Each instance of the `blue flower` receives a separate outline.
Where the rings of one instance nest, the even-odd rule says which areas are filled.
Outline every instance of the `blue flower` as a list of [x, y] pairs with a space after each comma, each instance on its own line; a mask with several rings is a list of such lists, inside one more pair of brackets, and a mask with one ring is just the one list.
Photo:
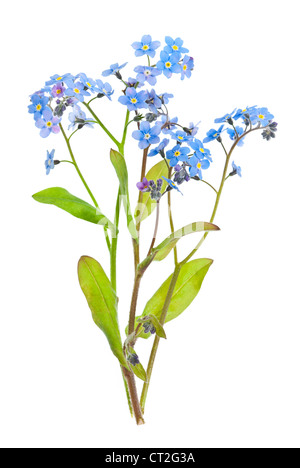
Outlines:
[[232, 176], [237, 174], [240, 177], [242, 177], [242, 171], [241, 167], [236, 165], [233, 160], [232, 164], [233, 172], [229, 175]]
[[176, 125], [178, 121], [178, 119], [177, 117], [170, 119], [165, 115], [163, 115], [160, 123], [162, 128], [162, 132], [165, 134], [169, 134], [172, 133], [172, 130]]
[[147, 55], [153, 58], [154, 57], [156, 52], [155, 52], [157, 48], [161, 45], [159, 41], [152, 41], [152, 37], [149, 35], [144, 35], [141, 40], [141, 42], [135, 42], [131, 45], [135, 50], [135, 54], [137, 57], [145, 55]]
[[52, 112], [49, 108], [45, 108], [40, 119], [37, 120], [35, 124], [37, 128], [41, 129], [40, 134], [41, 137], [44, 138], [48, 137], [52, 132], [56, 134], [59, 133], [60, 129], [58, 125], [61, 120], [61, 119], [58, 118], [53, 116]]
[[[227, 132], [229, 135], [231, 140], [235, 141], [236, 139], [236, 134], [234, 130], [235, 129], [229, 128], [228, 127]], [[242, 127], [238, 126], [236, 126], [236, 130], [239, 136], [239, 137], [244, 133], [244, 129]], [[241, 139], [237, 144], [237, 146], [243, 146], [244, 144], [244, 139]]]
[[68, 128], [69, 129], [73, 129], [78, 123], [78, 128], [83, 128], [81, 127], [85, 126], [93, 128], [93, 123], [88, 121], [85, 113], [78, 105], [74, 105], [73, 110], [69, 115], [69, 120], [71, 123]]
[[193, 177], [197, 176], [201, 179], [203, 178], [202, 174], [202, 170], [208, 169], [210, 166], [210, 162], [208, 159], [204, 158], [199, 159], [197, 156], [193, 156], [193, 157], [189, 159], [190, 169], [190, 176]]
[[58, 83], [59, 82], [65, 82], [66, 79], [70, 79], [69, 80], [73, 78], [73, 74], [72, 76], [70, 73], [66, 73], [68, 74], [60, 75], [56, 74], [50, 77], [50, 80], [45, 83], [47, 87]]
[[107, 97], [110, 101], [111, 99], [111, 97], [114, 92], [114, 91], [109, 83], [103, 83], [102, 80], [98, 79], [96, 81], [97, 86], [95, 89], [96, 92], [102, 95]]
[[157, 81], [156, 76], [160, 75], [162, 73], [161, 70], [159, 70], [155, 68], [147, 66], [137, 66], [134, 70], [137, 74], [137, 81], [140, 83], [145, 83], [146, 80], [150, 85], [154, 86], [155, 85]]
[[205, 143], [212, 141], [220, 137], [220, 135], [223, 129], [224, 125], [221, 125], [219, 129], [218, 130], [212, 129], [207, 132], [207, 137], [204, 138], [203, 141]]
[[182, 193], [177, 186], [173, 181], [163, 176], [162, 177], [168, 184], [170, 188], [171, 186], [171, 188], [176, 190], [183, 195]]
[[155, 90], [153, 88], [151, 91], [147, 91], [147, 97], [146, 102], [150, 111], [155, 114], [159, 113], [158, 112], [158, 109], [161, 109], [162, 105], [162, 101], [161, 97], [157, 95]]
[[181, 71], [181, 66], [179, 65], [180, 55], [179, 53], [174, 53], [170, 55], [165, 51], [161, 51], [160, 57], [160, 61], [158, 61], [157, 65], [157, 69], [161, 70], [167, 78], [171, 78], [172, 74], [175, 73], [180, 73]]
[[175, 132], [177, 133], [173, 133], [172, 131], [171, 135], [172, 139], [174, 139], [180, 143], [186, 142], [190, 142], [192, 138], [192, 136], [185, 132], [180, 130], [179, 130]]
[[148, 92], [144, 91], [137, 92], [135, 88], [130, 87], [126, 89], [126, 93], [124, 96], [120, 96], [118, 100], [121, 104], [126, 105], [129, 111], [134, 111], [141, 108], [146, 108], [148, 107], [145, 101], [146, 101], [147, 97], [147, 93]]
[[54, 155], [55, 151], [54, 149], [50, 152], [50, 154], [48, 150], [47, 153], [47, 158], [45, 162], [46, 174], [47, 175], [49, 175], [50, 171], [54, 169], [55, 166], [54, 161]]
[[227, 123], [230, 118], [232, 117], [236, 110], [235, 108], [230, 114], [225, 114], [223, 117], [215, 119], [214, 122], [217, 123]]
[[133, 138], [139, 141], [139, 148], [143, 149], [147, 148], [150, 144], [154, 144], [159, 143], [160, 139], [158, 135], [159, 135], [161, 131], [160, 126], [156, 125], [155, 125], [151, 128], [149, 122], [145, 121], [140, 123], [140, 129], [133, 132], [132, 135]]
[[90, 96], [90, 94], [89, 92], [85, 90], [85, 88], [84, 84], [80, 82], [73, 83], [69, 82], [71, 83], [68, 83], [69, 88], [65, 91], [65, 95], [68, 96], [75, 97], [81, 102], [83, 102], [85, 96]]
[[51, 92], [52, 97], [57, 98], [62, 98], [64, 94], [65, 90], [65, 88], [61, 82], [56, 84], [52, 87]]
[[257, 110], [257, 106], [255, 105], [256, 106], [247, 107], [243, 109], [238, 109], [233, 117], [234, 120], [236, 120], [240, 118], [243, 118], [244, 122], [246, 120], [248, 120], [248, 115], [250, 118], [256, 115]]
[[84, 73], [80, 73], [79, 76], [80, 80], [85, 87], [92, 92], [93, 92], [97, 91], [95, 90], [96, 86], [96, 82], [92, 79], [87, 77], [88, 76]]
[[164, 138], [160, 144], [155, 148], [151, 150], [148, 154], [149, 157], [152, 157], [157, 155], [158, 154], [163, 154], [164, 152], [164, 150], [169, 143], [170, 140], [166, 138]]
[[171, 160], [170, 161], [170, 165], [171, 167], [175, 167], [178, 163], [179, 161], [186, 162], [188, 161], [188, 155], [190, 151], [191, 150], [187, 147], [182, 147], [182, 146], [178, 144], [173, 148], [166, 153], [167, 159]]
[[198, 133], [199, 129], [198, 125], [199, 125], [201, 121], [198, 122], [198, 123], [194, 125], [192, 122], [190, 123], [188, 128], [187, 128], [184, 130], [192, 136], [194, 136]]
[[266, 107], [264, 107], [256, 109], [256, 115], [251, 116], [251, 120], [253, 124], [259, 123], [262, 125], [260, 126], [265, 126], [269, 124], [270, 121], [274, 119], [274, 115], [271, 114]]
[[43, 110], [45, 109], [49, 101], [49, 98], [45, 96], [39, 96], [38, 94], [34, 94], [31, 96], [31, 100], [32, 104], [28, 106], [28, 112], [34, 115], [34, 120], [37, 120], [41, 118]]
[[173, 39], [169, 36], [166, 36], [165, 39], [166, 44], [168, 44], [164, 47], [164, 51], [165, 51], [169, 54], [176, 52], [181, 53], [179, 54], [187, 53], [190, 51], [189, 50], [181, 46], [183, 45], [183, 40], [180, 38]]
[[111, 65], [110, 68], [102, 72], [102, 76], [106, 77], [112, 75], [119, 75], [120, 70], [126, 66], [128, 62], [124, 63], [125, 64], [120, 65], [117, 63]]
[[184, 80], [185, 77], [190, 78], [191, 76], [191, 72], [193, 71], [194, 67], [194, 60], [193, 58], [186, 55], [185, 56], [183, 59], [181, 66], [181, 80]]
[[196, 139], [195, 140], [189, 143], [190, 147], [195, 151], [196, 155], [198, 158], [199, 159], [207, 158], [208, 160], [212, 161], [210, 150], [206, 148], [204, 148], [203, 144], [200, 140]]

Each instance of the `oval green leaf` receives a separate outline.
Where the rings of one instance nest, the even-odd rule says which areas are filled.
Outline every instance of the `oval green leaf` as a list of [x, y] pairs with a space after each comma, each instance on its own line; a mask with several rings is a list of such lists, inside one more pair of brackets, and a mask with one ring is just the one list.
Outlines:
[[106, 336], [112, 351], [119, 361], [124, 367], [128, 368], [127, 362], [124, 356], [118, 322], [116, 305], [117, 301], [116, 295], [108, 278], [100, 264], [94, 259], [90, 257], [84, 256], [80, 260], [78, 266], [78, 275], [81, 288], [87, 300], [89, 306], [91, 310], [93, 319], [95, 323], [103, 332]]
[[[156, 201], [151, 199], [150, 193], [143, 193], [141, 204], [136, 207], [135, 214], [135, 218], [140, 222], [146, 219], [155, 210], [156, 206]], [[157, 164], [150, 169], [146, 176], [147, 180], [154, 180], [156, 183], [156, 180], [163, 177], [168, 177], [168, 169], [167, 165], [163, 159]], [[165, 191], [167, 183], [164, 179], [163, 184], [162, 191]]]
[[114, 224], [110, 222], [108, 218], [101, 213], [100, 209], [93, 206], [81, 199], [71, 194], [65, 189], [58, 187], [49, 188], [33, 195], [33, 199], [41, 203], [53, 205], [67, 212], [77, 218], [96, 224], [105, 226], [114, 232], [116, 231]]

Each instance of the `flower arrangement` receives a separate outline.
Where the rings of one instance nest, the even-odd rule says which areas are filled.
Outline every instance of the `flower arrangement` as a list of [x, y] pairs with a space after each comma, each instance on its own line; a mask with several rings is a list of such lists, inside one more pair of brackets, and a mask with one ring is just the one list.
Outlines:
[[[113, 79], [119, 86], [118, 102], [124, 108], [125, 118], [123, 133], [120, 139], [116, 138], [95, 112], [94, 105], [102, 99], [111, 101], [115, 91], [110, 83], [88, 77], [85, 73], [54, 75], [46, 82], [44, 87], [30, 96], [31, 102], [28, 109], [42, 138], [61, 133], [67, 147], [70, 159], [62, 160], [55, 159], [55, 150], [48, 151], [45, 165], [47, 176], [58, 164], [67, 163], [75, 169], [91, 200], [89, 203], [73, 195], [63, 188], [49, 188], [34, 195], [34, 199], [41, 203], [54, 205], [76, 217], [100, 226], [103, 230], [110, 260], [110, 272], [109, 277], [98, 261], [84, 255], [79, 261], [78, 270], [79, 282], [92, 313], [93, 320], [105, 335], [112, 351], [120, 365], [130, 411], [135, 417], [137, 424], [143, 424], [146, 399], [160, 339], [166, 339], [165, 324], [182, 314], [197, 296], [205, 277], [213, 262], [206, 258], [193, 259], [209, 233], [220, 229], [214, 222], [225, 183], [234, 175], [242, 176], [241, 168], [231, 159], [235, 148], [243, 145], [247, 136], [258, 130], [267, 142], [276, 136], [277, 123], [273, 121], [274, 116], [264, 107], [253, 106], [235, 110], [215, 120], [216, 127], [209, 130], [203, 140], [198, 139], [198, 124], [183, 125], [177, 117], [170, 117], [168, 104], [174, 96], [169, 93], [158, 92], [156, 88], [162, 74], [168, 79], [178, 74], [182, 80], [191, 78], [194, 67], [194, 60], [180, 38], [173, 39], [167, 35], [158, 60], [153, 60], [161, 43], [153, 40], [150, 35], [144, 35], [140, 41], [132, 44], [136, 56], [143, 62], [134, 68], [135, 78], [122, 79], [127, 63], [112, 65], [102, 73], [102, 77]], [[110, 152], [110, 162], [114, 167], [118, 181], [118, 192], [113, 220], [109, 219], [104, 213], [80, 170], [73, 151], [73, 136], [85, 127], [98, 128], [112, 141], [113, 147]], [[122, 303], [117, 296], [117, 250], [119, 233], [119, 223], [122, 206], [127, 220], [128, 234], [132, 241], [134, 270], [135, 274], [126, 338], [122, 341], [118, 320], [118, 311]], [[215, 202], [209, 222], [197, 221], [175, 231], [172, 211], [172, 195], [183, 195], [185, 184], [195, 184], [195, 190], [200, 182], [207, 184], [215, 195]], [[174, 270], [152, 297], [147, 302], [141, 315], [137, 317], [137, 305], [140, 286], [145, 273], [154, 261], [162, 261], [170, 254], [174, 255]], [[136, 143], [141, 162], [141, 177], [137, 182], [138, 202], [135, 211], [131, 209], [125, 148], [129, 128]], [[225, 155], [225, 164], [222, 170], [220, 185], [216, 188], [202, 177], [214, 161], [208, 145], [212, 142], [222, 145]], [[145, 258], [141, 257], [141, 228], [143, 221], [154, 213], [152, 240]], [[185, 259], [179, 259], [178, 242], [192, 233], [202, 233], [201, 238]], [[170, 229], [170, 235], [162, 241], [157, 241], [160, 216], [160, 206], [164, 203], [168, 206]], [[136, 350], [138, 340], [146, 339], [155, 336], [147, 368], [143, 367]], [[135, 377], [143, 381], [143, 389], [140, 398], [137, 392]], [[69, 122], [67, 132], [63, 124], [66, 114]], [[151, 167], [147, 173], [147, 165], [152, 162]]]

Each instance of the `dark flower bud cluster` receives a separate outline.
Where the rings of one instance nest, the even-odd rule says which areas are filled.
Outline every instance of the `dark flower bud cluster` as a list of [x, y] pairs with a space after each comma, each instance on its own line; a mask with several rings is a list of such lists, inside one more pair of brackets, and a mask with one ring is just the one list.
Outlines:
[[149, 321], [150, 322], [145, 322], [143, 323], [144, 333], [146, 333], [146, 334], [150, 332], [151, 334], [155, 334], [156, 333], [156, 329], [153, 324]]
[[135, 366], [139, 364], [140, 364], [139, 358], [137, 354], [134, 352], [130, 352], [129, 354], [128, 352], [127, 358], [128, 362], [132, 365]]
[[262, 137], [268, 141], [276, 137], [275, 132], [277, 132], [277, 128], [278, 124], [277, 122], [270, 122], [270, 124], [266, 127], [262, 133]]
[[150, 192], [151, 199], [157, 201], [161, 200], [162, 194], [161, 192], [163, 184], [163, 180], [162, 179], [158, 179], [155, 184], [154, 179], [149, 181], [145, 178], [144, 177], [143, 181], [138, 183], [137, 186], [138, 189], [143, 192]]
[[182, 183], [190, 181], [190, 177], [186, 169], [186, 165], [184, 163], [182, 166], [178, 165], [174, 166], [175, 172], [173, 180], [177, 185], [181, 185]]

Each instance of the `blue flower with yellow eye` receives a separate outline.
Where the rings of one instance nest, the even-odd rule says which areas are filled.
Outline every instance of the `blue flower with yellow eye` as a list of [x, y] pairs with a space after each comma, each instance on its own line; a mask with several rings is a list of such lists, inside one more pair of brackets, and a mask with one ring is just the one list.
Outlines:
[[[227, 129], [227, 132], [231, 140], [235, 141], [237, 138], [237, 137], [236, 132], [237, 132], [237, 133], [239, 137], [243, 135], [244, 131], [244, 130], [242, 127], [238, 126], [235, 127], [236, 131], [234, 129], [230, 128]], [[241, 139], [237, 144], [237, 146], [243, 146], [244, 144], [244, 139]]]
[[190, 153], [190, 149], [187, 147], [183, 147], [179, 144], [178, 144], [166, 153], [167, 159], [169, 159], [171, 163], [169, 163], [171, 167], [175, 167], [180, 161], [183, 162], [187, 162], [188, 160], [188, 154]]
[[234, 120], [236, 120], [240, 118], [243, 118], [243, 120], [247, 120], [246, 116], [252, 117], [255, 115], [256, 115], [257, 108], [256, 104], [255, 106], [247, 107], [243, 109], [238, 109], [233, 117]]
[[266, 126], [268, 125], [270, 121], [274, 119], [274, 115], [271, 114], [266, 107], [256, 109], [255, 115], [251, 116], [251, 120], [254, 125], [258, 123], [262, 124], [260, 125], [262, 126]]
[[199, 159], [197, 156], [194, 156], [189, 159], [190, 169], [190, 176], [193, 177], [197, 176], [201, 179], [203, 178], [202, 174], [202, 170], [207, 170], [210, 166], [210, 162], [208, 159], [204, 158]]
[[66, 73], [68, 74], [60, 75], [56, 74], [50, 77], [50, 80], [45, 83], [47, 85], [45, 86], [50, 86], [56, 84], [60, 82], [63, 82], [68, 79], [68, 80], [73, 79], [73, 75], [70, 74], [70, 73]]
[[86, 74], [84, 73], [80, 73], [79, 76], [79, 78], [81, 82], [85, 87], [88, 90], [95, 93], [96, 83], [92, 78], [88, 78]]
[[147, 108], [148, 106], [146, 102], [147, 96], [148, 96], [146, 91], [141, 91], [139, 92], [134, 88], [131, 87], [126, 89], [126, 91], [125, 95], [121, 96], [120, 96], [118, 100], [121, 104], [126, 105], [129, 111], [133, 111], [137, 110], [141, 108]]
[[167, 178], [163, 176], [162, 177], [168, 184], [170, 188], [171, 186], [171, 189], [175, 189], [176, 190], [183, 195], [179, 188], [178, 187], [172, 180]]
[[102, 72], [102, 76], [106, 77], [112, 75], [118, 75], [121, 69], [125, 67], [126, 66], [128, 62], [125, 63], [121, 65], [120, 65], [117, 63], [111, 65], [110, 68]]
[[143, 121], [140, 125], [140, 129], [133, 132], [132, 135], [133, 138], [139, 141], [139, 149], [143, 149], [147, 148], [150, 144], [154, 144], [159, 143], [160, 139], [158, 135], [159, 135], [161, 131], [160, 126], [156, 125], [154, 125], [151, 129], [150, 123], [147, 121]]
[[185, 56], [183, 59], [181, 66], [181, 80], [184, 80], [185, 77], [190, 78], [191, 76], [191, 72], [193, 71], [194, 67], [194, 60], [193, 58], [186, 55]]
[[69, 88], [65, 91], [65, 94], [66, 96], [75, 97], [78, 101], [83, 102], [85, 96], [90, 96], [90, 94], [89, 92], [85, 90], [85, 87], [83, 83], [79, 82], [75, 82], [73, 83], [69, 82], [68, 84]]
[[212, 141], [220, 137], [221, 134], [223, 130], [224, 124], [220, 126], [218, 130], [212, 129], [207, 132], [207, 137], [204, 138], [203, 141], [205, 143]]
[[161, 51], [160, 57], [160, 61], [158, 61], [157, 65], [157, 69], [161, 70], [167, 78], [171, 78], [172, 74], [175, 73], [180, 73], [181, 71], [181, 67], [178, 62], [179, 62], [180, 58], [180, 53], [177, 52], [170, 55], [165, 51]]
[[165, 39], [166, 44], [168, 44], [164, 47], [164, 51], [168, 53], [169, 54], [176, 52], [181, 54], [190, 52], [189, 51], [189, 50], [183, 47], [183, 40], [180, 38], [179, 37], [174, 40], [170, 36], [166, 36]]
[[32, 104], [28, 106], [28, 113], [33, 114], [34, 118], [35, 121], [41, 118], [43, 110], [46, 108], [49, 101], [49, 98], [45, 96], [39, 96], [38, 94], [34, 94], [31, 96], [31, 100]]
[[188, 144], [194, 150], [197, 157], [199, 159], [207, 158], [208, 160], [212, 161], [210, 150], [206, 148], [204, 148], [203, 143], [198, 139], [196, 139]]
[[145, 55], [147, 55], [151, 57], [152, 58], [155, 56], [156, 50], [161, 44], [159, 41], [152, 41], [152, 37], [149, 35], [144, 35], [141, 40], [141, 42], [135, 42], [131, 45], [135, 50], [135, 55], [138, 57]]
[[159, 70], [155, 68], [147, 66], [136, 66], [134, 70], [137, 74], [137, 80], [139, 83], [143, 83], [148, 82], [151, 86], [155, 85], [157, 81], [156, 76], [160, 75], [162, 73], [161, 70]]
[[49, 175], [51, 170], [53, 170], [55, 166], [54, 161], [54, 155], [55, 151], [54, 149], [50, 152], [50, 154], [48, 150], [47, 153], [47, 158], [45, 162], [46, 174], [47, 175]]
[[[231, 113], [227, 114], [226, 113], [223, 117], [215, 119], [214, 122], [217, 123], [227, 123], [230, 118], [231, 120], [231, 118], [235, 112], [236, 110], [235, 108]], [[232, 123], [232, 120], [231, 121]]]
[[44, 138], [48, 137], [52, 132], [56, 134], [59, 133], [60, 129], [59, 124], [61, 120], [60, 118], [54, 117], [52, 112], [50, 108], [46, 107], [43, 112], [41, 118], [36, 121], [35, 126], [41, 130], [39, 135], [43, 138]]
[[174, 139], [178, 141], [181, 144], [185, 142], [189, 142], [191, 141], [193, 137], [185, 132], [180, 130], [179, 130], [175, 132], [177, 133], [172, 132], [171, 135], [172, 139]]

